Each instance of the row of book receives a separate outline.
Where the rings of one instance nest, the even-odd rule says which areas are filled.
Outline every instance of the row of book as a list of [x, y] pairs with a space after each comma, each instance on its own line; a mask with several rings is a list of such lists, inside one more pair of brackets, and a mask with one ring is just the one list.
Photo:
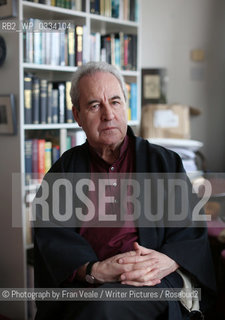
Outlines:
[[[88, 59], [83, 56], [84, 48], [83, 39], [84, 35], [87, 31], [86, 26], [75, 25], [69, 22], [48, 22], [38, 19], [29, 18], [28, 21], [23, 24], [24, 34], [24, 62], [29, 63], [53, 65], [68, 66], [79, 66]], [[87, 37], [85, 34], [85, 40]]]
[[[72, 104], [70, 95], [71, 81], [49, 81], [46, 79], [42, 79], [32, 74], [25, 74], [24, 81], [24, 124], [37, 124], [72, 123], [74, 122], [72, 110]], [[127, 105], [128, 109], [128, 120], [137, 120], [137, 83], [127, 83], [128, 101]]]
[[28, 0], [26, 1], [37, 3], [53, 6], [61, 7], [66, 9], [70, 9], [78, 11], [80, 11], [84, 10], [83, 1], [81, 0]]
[[71, 81], [49, 81], [46, 79], [42, 79], [32, 74], [25, 74], [24, 81], [24, 124], [39, 124], [62, 123], [73, 123], [72, 104], [70, 96]]
[[97, 14], [109, 17], [118, 18], [124, 20], [138, 21], [138, 0], [90, 0], [90, 12], [94, 14]]
[[104, 61], [117, 66], [122, 70], [129, 70], [133, 71], [137, 70], [137, 35], [125, 34], [122, 32], [117, 33], [113, 33], [106, 35], [102, 35], [98, 32], [91, 34], [90, 61]]
[[[91, 13], [114, 18], [118, 18], [122, 20], [138, 21], [138, 17], [139, 9], [138, 0], [90, 0], [90, 11]], [[69, 9], [80, 11], [85, 11], [85, 1], [79, 0], [26, 0], [28, 1], [38, 3]]]
[[54, 136], [50, 137], [51, 136], [40, 138], [42, 139], [25, 139], [25, 181], [27, 186], [32, 179], [39, 183], [44, 175], [59, 158], [61, 153], [75, 146], [83, 144], [86, 140], [86, 136], [83, 130], [68, 130], [67, 135], [65, 141], [61, 141], [62, 145], [59, 146]]
[[59, 145], [53, 145], [51, 141], [47, 141], [44, 139], [26, 139], [25, 142], [25, 184], [29, 184], [30, 180], [33, 179], [38, 181], [42, 180], [44, 175], [50, 168], [55, 161], [59, 158], [60, 154], [60, 149]]

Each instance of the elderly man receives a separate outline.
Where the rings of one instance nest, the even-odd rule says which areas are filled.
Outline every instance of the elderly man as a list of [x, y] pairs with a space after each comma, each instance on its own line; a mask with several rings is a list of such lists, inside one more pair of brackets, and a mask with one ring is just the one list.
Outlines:
[[[88, 287], [133, 288], [137, 287], [172, 288], [183, 288], [183, 280], [178, 270], [184, 271], [188, 277], [194, 279], [198, 287], [202, 287], [202, 301], [209, 301], [214, 289], [214, 280], [207, 240], [207, 235], [205, 230], [201, 228], [176, 228], [156, 227], [146, 228], [131, 223], [130, 225], [107, 227], [89, 228], [85, 224], [77, 228], [35, 228], [35, 269], [36, 287]], [[51, 169], [49, 173], [99, 173], [103, 174], [146, 173], [155, 173], [184, 172], [181, 161], [177, 154], [158, 146], [152, 145], [145, 140], [134, 136], [131, 128], [127, 126], [126, 87], [120, 72], [114, 67], [102, 62], [98, 63], [91, 62], [79, 68], [75, 73], [72, 81], [71, 94], [74, 118], [86, 133], [87, 139], [86, 144], [67, 150]], [[80, 320], [89, 318], [99, 320], [126, 319], [182, 319], [189, 314], [181, 305], [180, 301], [155, 301], [109, 301], [55, 302], [39, 303], [36, 319], [75, 319]], [[115, 195], [117, 186], [115, 182]], [[93, 198], [97, 197], [95, 192]], [[115, 203], [114, 212], [117, 207]]]

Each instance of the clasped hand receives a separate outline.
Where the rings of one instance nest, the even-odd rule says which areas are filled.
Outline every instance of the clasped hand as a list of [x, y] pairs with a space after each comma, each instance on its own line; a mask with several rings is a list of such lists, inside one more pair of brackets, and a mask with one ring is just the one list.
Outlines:
[[93, 275], [101, 282], [115, 282], [119, 281], [123, 284], [131, 285], [136, 286], [153, 286], [160, 283], [162, 278], [175, 271], [176, 271], [179, 266], [175, 261], [166, 255], [157, 251], [140, 246], [136, 241], [134, 244], [134, 250], [126, 253], [116, 255], [103, 261], [95, 263], [92, 270]]

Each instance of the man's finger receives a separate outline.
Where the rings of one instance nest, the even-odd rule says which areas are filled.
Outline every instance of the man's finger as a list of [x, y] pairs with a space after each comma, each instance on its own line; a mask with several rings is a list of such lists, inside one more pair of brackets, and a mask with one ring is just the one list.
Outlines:
[[130, 280], [126, 281], [122, 281], [121, 284], [123, 284], [135, 286], [139, 287], [146, 286], [154, 286], [160, 283], [161, 283], [160, 279], [153, 279], [155, 280], [145, 282], [145, 283], [137, 281], [132, 281]]
[[151, 253], [148, 255], [143, 256], [137, 255], [130, 256], [124, 257], [119, 259], [118, 262], [122, 264], [131, 263], [138, 263], [144, 261], [150, 260], [151, 258]]

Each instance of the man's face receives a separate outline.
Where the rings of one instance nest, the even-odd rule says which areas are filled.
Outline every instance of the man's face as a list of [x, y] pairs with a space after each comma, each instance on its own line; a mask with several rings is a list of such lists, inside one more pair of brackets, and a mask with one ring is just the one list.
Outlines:
[[94, 74], [85, 76], [79, 81], [80, 95], [80, 111], [77, 111], [77, 109], [73, 108], [73, 112], [75, 119], [85, 132], [89, 143], [93, 147], [97, 149], [106, 147], [107, 146], [117, 147], [123, 140], [126, 134], [127, 128], [127, 119], [125, 98], [119, 82], [116, 77], [109, 73], [103, 72], [97, 72]]

